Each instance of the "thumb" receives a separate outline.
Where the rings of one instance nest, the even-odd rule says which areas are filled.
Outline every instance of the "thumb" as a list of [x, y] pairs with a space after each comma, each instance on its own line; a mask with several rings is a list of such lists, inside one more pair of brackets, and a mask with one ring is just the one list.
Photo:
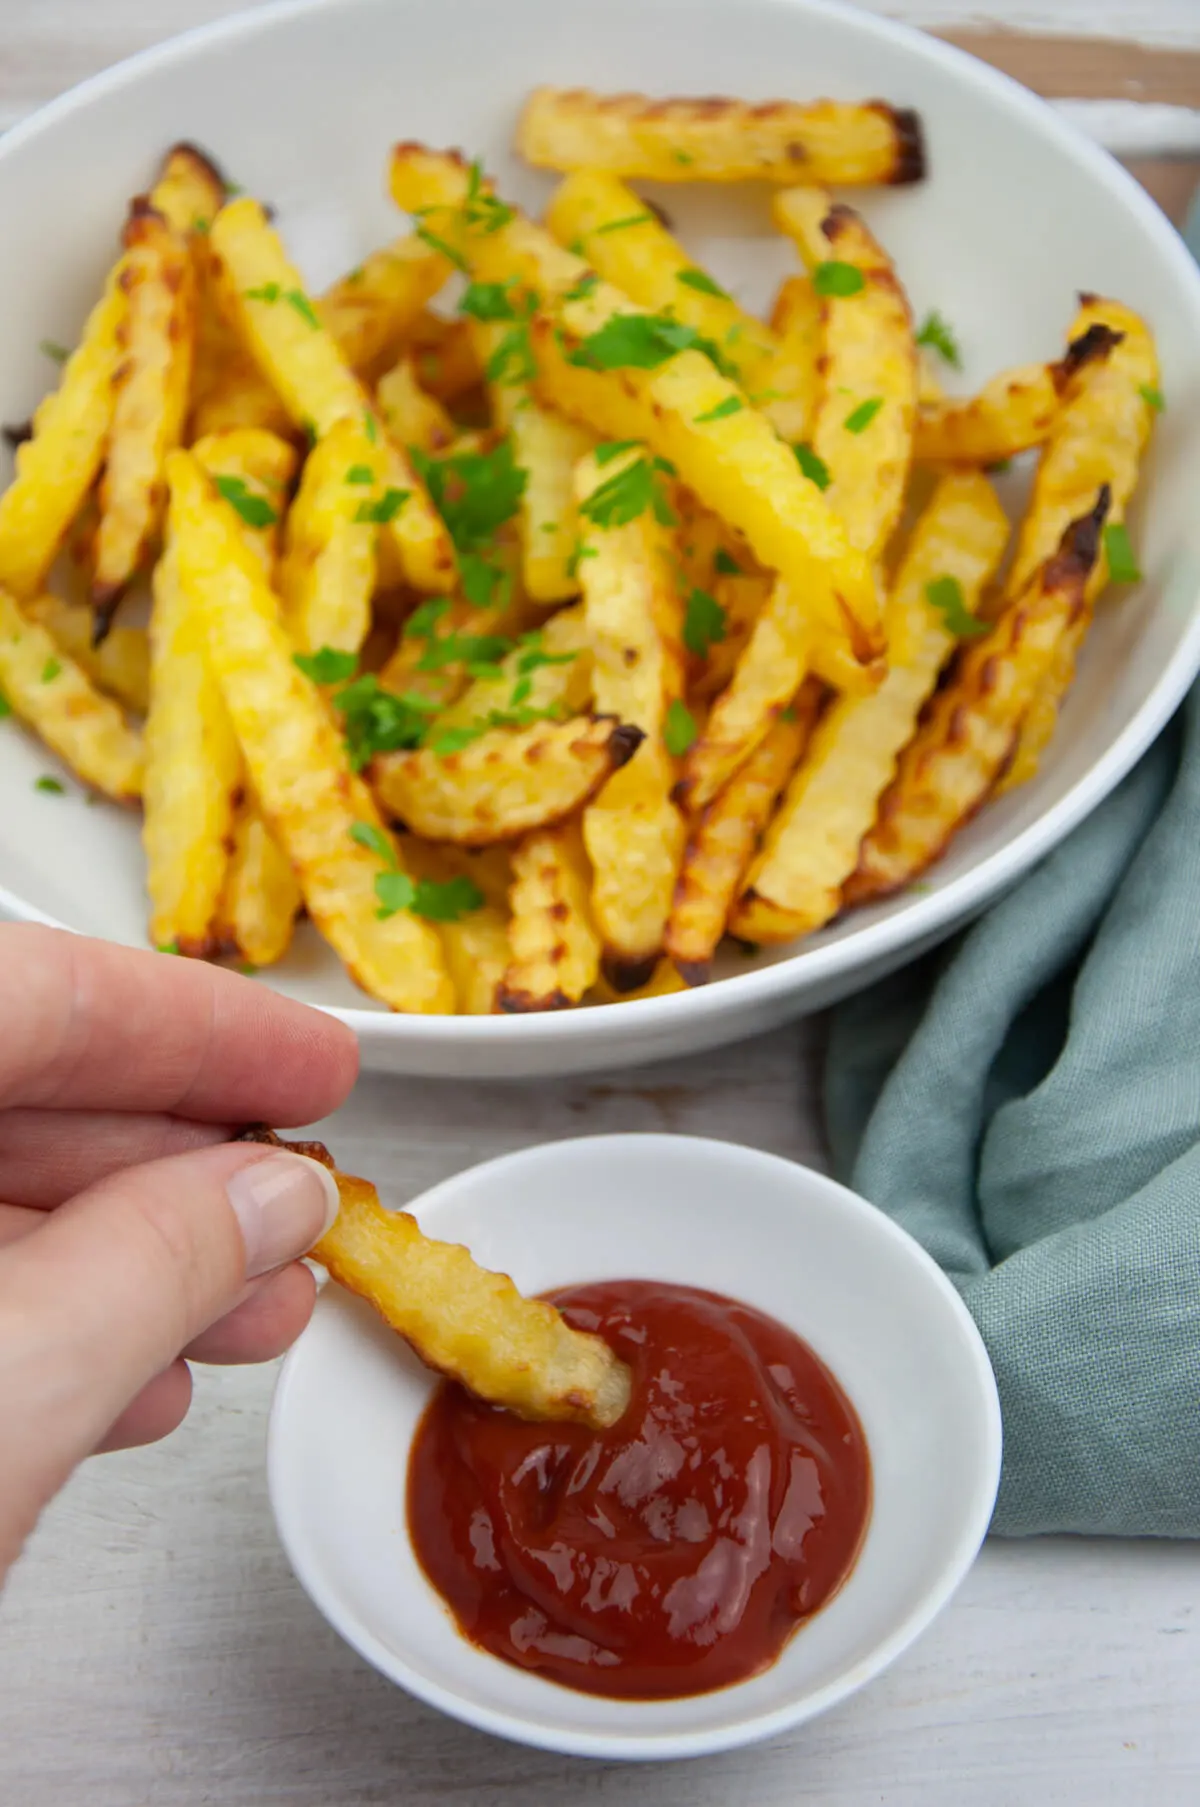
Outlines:
[[236, 1303], [246, 1280], [301, 1255], [316, 1242], [337, 1213], [337, 1186], [325, 1168], [299, 1155], [233, 1142], [146, 1164], [109, 1176], [52, 1214], [43, 1226], [0, 1254], [0, 1573], [14, 1529], [17, 1544], [75, 1464], [92, 1451], [127, 1403], [192, 1340]]

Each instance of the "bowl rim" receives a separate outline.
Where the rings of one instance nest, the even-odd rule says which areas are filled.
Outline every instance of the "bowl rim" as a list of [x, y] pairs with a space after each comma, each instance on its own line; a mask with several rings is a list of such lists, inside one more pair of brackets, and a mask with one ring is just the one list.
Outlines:
[[[530, 1746], [569, 1755], [622, 1761], [668, 1760], [713, 1754], [765, 1740], [808, 1721], [853, 1695], [897, 1660], [944, 1609], [969, 1571], [986, 1536], [1000, 1482], [1003, 1437], [999, 1393], [986, 1345], [957, 1288], [919, 1242], [884, 1212], [828, 1174], [773, 1153], [721, 1139], [659, 1132], [618, 1132], [539, 1143], [463, 1168], [404, 1205], [434, 1235], [439, 1208], [452, 1203], [463, 1181], [485, 1173], [495, 1179], [499, 1196], [533, 1167], [566, 1159], [587, 1161], [601, 1147], [632, 1150], [657, 1169], [680, 1152], [679, 1144], [741, 1167], [744, 1179], [767, 1170], [799, 1189], [816, 1189], [860, 1228], [890, 1243], [947, 1305], [958, 1340], [955, 1354], [968, 1363], [978, 1388], [984, 1438], [969, 1512], [943, 1555], [940, 1578], [870, 1655], [833, 1681], [793, 1703], [714, 1728], [665, 1733], [561, 1731], [473, 1701], [414, 1670], [362, 1624], [320, 1573], [309, 1571], [291, 1493], [283, 1480], [282, 1426], [296, 1388], [298, 1341], [281, 1365], [270, 1410], [267, 1434], [267, 1483], [276, 1530], [296, 1578], [322, 1616], [353, 1649], [384, 1676], [430, 1706], [477, 1729]], [[727, 1699], [734, 1689], [715, 1690], [713, 1700]]]
[[[531, 1019], [519, 1015], [441, 1016], [391, 1012], [379, 1006], [313, 1004], [352, 1028], [364, 1043], [401, 1042], [411, 1049], [484, 1050], [535, 1040], [545, 1053], [592, 1043], [597, 1053], [628, 1031], [702, 1025], [804, 992], [830, 989], [859, 970], [877, 970], [945, 937], [1023, 875], [1086, 818], [1128, 773], [1167, 723], [1200, 670], [1200, 592], [1173, 657], [1130, 720], [1100, 756], [1054, 804], [971, 868], [930, 894], [911, 897], [902, 908], [822, 946], [798, 948], [767, 965], [668, 995], [623, 1000], [620, 1013], [584, 1009], [538, 1013]], [[1084, 168], [1133, 214], [1174, 270], [1200, 335], [1200, 269], [1181, 236], [1132, 175], [1028, 88], [962, 49], [905, 22], [862, 11], [844, 0], [768, 0], [780, 10], [826, 17], [866, 38], [889, 41], [943, 68], [1013, 111], [1050, 145]], [[349, 0], [270, 0], [269, 4], [194, 27], [93, 74], [20, 121], [0, 139], [0, 165], [95, 97], [119, 91], [159, 68], [186, 61], [197, 48], [268, 34], [283, 21], [343, 9]], [[0, 884], [0, 917], [83, 933], [31, 904]], [[688, 0], [653, 0], [663, 9], [684, 9]]]

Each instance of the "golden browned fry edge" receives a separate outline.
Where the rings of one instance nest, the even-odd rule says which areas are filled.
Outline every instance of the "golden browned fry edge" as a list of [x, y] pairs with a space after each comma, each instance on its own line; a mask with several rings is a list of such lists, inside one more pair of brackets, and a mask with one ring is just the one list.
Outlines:
[[592, 921], [590, 903], [591, 871], [576, 822], [526, 836], [514, 851], [510, 897], [512, 913], [509, 928], [510, 959], [495, 1001], [499, 1011], [515, 1014], [565, 1008], [578, 1003], [596, 981], [600, 973], [601, 940]]
[[[964, 652], [948, 684], [935, 695], [924, 720], [899, 760], [896, 778], [881, 799], [875, 825], [861, 844], [858, 868], [845, 885], [843, 900], [847, 906], [890, 894], [915, 877], [941, 855], [955, 834], [976, 814], [1003, 775], [1016, 746], [1022, 720], [1064, 637], [1087, 604], [1087, 585], [1100, 553], [1102, 528], [1110, 505], [1110, 491], [1104, 485], [1093, 510], [1067, 527], [1057, 552], [1046, 561], [1025, 592], [1006, 607], [989, 634]], [[770, 911], [770, 904], [746, 893], [747, 921], [755, 904]]]
[[586, 803], [616, 770], [630, 761], [644, 737], [638, 727], [603, 716], [579, 716], [562, 723], [541, 721], [523, 729], [493, 728], [458, 751], [441, 755], [429, 749], [378, 755], [368, 768], [367, 778], [384, 811], [426, 839], [462, 846], [484, 846], [554, 824]]
[[479, 1397], [530, 1421], [557, 1420], [605, 1428], [617, 1422], [629, 1403], [631, 1379], [628, 1369], [600, 1337], [572, 1329], [551, 1303], [523, 1296], [509, 1277], [480, 1267], [465, 1248], [427, 1238], [409, 1213], [384, 1211], [373, 1184], [340, 1172], [321, 1142], [285, 1142], [264, 1124], [244, 1129], [238, 1140], [270, 1145], [314, 1159], [334, 1174], [342, 1204], [338, 1218], [311, 1252], [336, 1282], [369, 1301], [394, 1331], [404, 1338], [425, 1365], [457, 1381]]
[[918, 113], [876, 99], [857, 104], [818, 100], [805, 105], [781, 100], [755, 104], [720, 96], [655, 99], [637, 94], [601, 95], [589, 90], [542, 87], [530, 93], [518, 124], [517, 148], [532, 165], [566, 171], [587, 167], [663, 181], [740, 181], [907, 184], [922, 180], [926, 166], [921, 120]]
[[707, 982], [714, 954], [727, 926], [729, 911], [778, 799], [807, 743], [824, 690], [811, 678], [802, 687], [793, 707], [776, 720], [753, 754], [692, 825], [663, 945], [680, 975], [690, 987]]

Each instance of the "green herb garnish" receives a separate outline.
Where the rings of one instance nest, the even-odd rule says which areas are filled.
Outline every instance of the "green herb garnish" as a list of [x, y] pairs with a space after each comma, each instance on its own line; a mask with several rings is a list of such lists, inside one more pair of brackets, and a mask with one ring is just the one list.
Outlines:
[[967, 607], [960, 582], [953, 576], [945, 575], [927, 583], [925, 592], [927, 601], [941, 617], [946, 630], [957, 638], [970, 638], [986, 634], [989, 630], [988, 624], [977, 619]]
[[217, 474], [213, 480], [218, 494], [230, 504], [245, 523], [254, 528], [266, 528], [276, 523], [278, 518], [277, 512], [267, 500], [249, 489], [244, 479], [231, 475]]
[[485, 322], [513, 321], [518, 317], [514, 307], [511, 293], [515, 279], [511, 278], [503, 282], [469, 282], [458, 304], [460, 312]]
[[605, 223], [595, 229], [595, 236], [604, 235], [620, 231], [647, 223], [655, 223], [653, 214], [645, 211], [639, 214], [627, 216]]
[[394, 519], [411, 495], [410, 490], [388, 487], [380, 497], [360, 503], [352, 518], [355, 523], [373, 523], [386, 525]]
[[855, 265], [844, 261], [832, 260], [817, 264], [811, 273], [814, 292], [821, 297], [847, 298], [858, 294], [866, 287], [863, 272]]
[[916, 335], [915, 343], [920, 346], [927, 346], [934, 351], [950, 366], [955, 369], [961, 368], [961, 351], [952, 328], [940, 313], [935, 309], [929, 312]]
[[348, 468], [345, 475], [346, 484], [352, 486], [370, 486], [374, 481], [374, 472], [368, 464], [355, 464]]
[[722, 299], [728, 299], [728, 295], [706, 271], [693, 267], [677, 272], [676, 280], [681, 284], [698, 292]]
[[52, 657], [46, 661], [41, 674], [41, 682], [45, 684], [53, 681], [62, 673], [62, 665], [59, 659]]
[[65, 787], [56, 777], [44, 775], [36, 779], [34, 787], [36, 791], [53, 795], [65, 795]]
[[693, 587], [687, 601], [682, 636], [685, 647], [696, 657], [705, 659], [712, 644], [721, 642], [726, 638], [727, 626], [725, 609], [709, 593]]
[[319, 329], [321, 325], [320, 319], [310, 299], [300, 289], [290, 289], [283, 294], [286, 301], [303, 320], [313, 329]]
[[352, 840], [374, 853], [388, 865], [395, 865], [395, 859], [392, 847], [387, 837], [379, 827], [373, 824], [356, 821], [352, 825], [349, 832]]
[[861, 434], [871, 423], [884, 405], [883, 397], [872, 397], [858, 405], [845, 419], [843, 424], [846, 430], [854, 434]]
[[579, 515], [602, 529], [626, 525], [650, 508], [660, 525], [669, 526], [676, 524], [676, 518], [663, 492], [658, 472], [672, 473], [672, 468], [664, 460], [643, 455], [608, 477], [579, 506]]
[[1143, 399], [1154, 412], [1161, 412], [1165, 410], [1166, 406], [1165, 398], [1162, 391], [1158, 387], [1148, 384], [1139, 385], [1139, 392]]
[[728, 575], [742, 575], [742, 570], [738, 563], [726, 549], [719, 547], [714, 556], [714, 570], [717, 574]]
[[293, 654], [293, 663], [312, 681], [321, 685], [345, 682], [353, 677], [357, 664], [356, 653], [342, 651], [329, 646], [324, 646], [312, 654], [298, 653]]
[[281, 286], [276, 280], [257, 287], [243, 291], [245, 298], [257, 300], [266, 303], [276, 303], [279, 299], [282, 292]]
[[407, 693], [397, 696], [383, 688], [374, 674], [364, 674], [333, 695], [333, 702], [340, 714], [351, 763], [355, 770], [360, 770], [378, 753], [415, 748], [420, 745], [431, 717], [439, 712], [441, 704], [423, 696]]
[[667, 752], [673, 757], [679, 757], [686, 753], [698, 737], [698, 728], [694, 718], [684, 704], [677, 698], [671, 701], [667, 711], [664, 727], [664, 742]]
[[464, 273], [468, 273], [468, 264], [459, 250], [422, 223], [417, 226], [415, 235], [424, 243], [443, 256], [456, 268]]
[[829, 488], [832, 479], [827, 465], [807, 444], [797, 443], [792, 448], [802, 473], [823, 491]]
[[730, 395], [707, 411], [694, 417], [694, 424], [704, 424], [721, 420], [741, 411], [745, 405], [740, 395]]
[[613, 316], [568, 354], [568, 362], [584, 367], [604, 370], [622, 368], [654, 369], [686, 349], [703, 350], [720, 367], [718, 349], [695, 329], [666, 315], [621, 314]]
[[497, 531], [516, 514], [527, 482], [525, 471], [516, 465], [511, 440], [505, 439], [490, 453], [461, 453], [436, 460], [415, 450], [411, 454], [459, 554], [488, 550]]
[[39, 342], [39, 349], [46, 357], [59, 364], [64, 364], [68, 359], [70, 355], [68, 348], [54, 341], [48, 339], [44, 339]]
[[1126, 527], [1121, 523], [1110, 523], [1104, 527], [1104, 545], [1110, 580], [1116, 583], [1129, 584], [1140, 582], [1142, 575]]

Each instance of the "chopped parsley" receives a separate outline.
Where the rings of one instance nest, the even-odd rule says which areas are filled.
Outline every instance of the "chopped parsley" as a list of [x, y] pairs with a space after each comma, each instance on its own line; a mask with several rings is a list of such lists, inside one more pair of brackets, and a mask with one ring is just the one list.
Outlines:
[[672, 156], [675, 162], [683, 166], [690, 166], [694, 161], [693, 156], [686, 152], [680, 149], [673, 149]]
[[59, 364], [64, 364], [70, 356], [68, 348], [54, 341], [48, 339], [44, 339], [39, 342], [39, 349], [44, 356]]
[[478, 553], [465, 553], [459, 555], [459, 574], [464, 597], [473, 607], [482, 608], [506, 604], [511, 595], [512, 579], [511, 572]]
[[373, 523], [386, 525], [394, 519], [411, 495], [410, 490], [388, 487], [381, 496], [359, 504], [352, 519], [356, 523]]
[[597, 465], [602, 468], [619, 456], [634, 449], [641, 442], [631, 439], [618, 441], [604, 442], [596, 446], [594, 450], [594, 455]]
[[796, 443], [792, 448], [802, 473], [823, 491], [829, 488], [832, 479], [828, 466], [806, 443]]
[[233, 475], [217, 474], [213, 480], [218, 494], [230, 504], [245, 523], [254, 528], [265, 528], [275, 524], [278, 519], [277, 512], [266, 499], [250, 490], [243, 478]]
[[52, 682], [61, 674], [63, 668], [60, 660], [52, 657], [46, 661], [41, 673], [41, 682], [44, 684]]
[[579, 506], [580, 515], [601, 529], [626, 525], [650, 508], [660, 525], [671, 526], [677, 521], [662, 488], [659, 472], [671, 473], [673, 468], [664, 460], [643, 455], [605, 479]]
[[847, 415], [843, 423], [846, 430], [854, 434], [861, 434], [873, 421], [884, 405], [883, 397], [872, 397], [860, 404]]
[[514, 650], [514, 641], [499, 635], [476, 635], [452, 633], [438, 638], [430, 637], [416, 669], [424, 672], [440, 670], [452, 665], [463, 664], [472, 677], [494, 677], [501, 660]]
[[927, 346], [937, 354], [943, 361], [956, 370], [961, 368], [961, 351], [954, 331], [938, 310], [933, 309], [927, 315], [916, 335], [915, 343], [919, 346]]
[[379, 827], [373, 824], [356, 821], [352, 825], [349, 832], [352, 840], [374, 853], [388, 865], [395, 865], [393, 849], [387, 837]]
[[386, 868], [375, 877], [374, 888], [378, 904], [376, 915], [382, 921], [404, 910], [429, 920], [454, 921], [464, 914], [480, 908], [484, 901], [483, 895], [468, 877], [458, 876], [443, 883], [427, 880], [415, 880], [400, 870], [395, 852], [387, 836], [375, 825], [356, 821], [350, 829], [351, 838], [378, 856]]
[[181, 951], [178, 940], [172, 940], [158, 945], [156, 950], [163, 954], [174, 955], [179, 955]]
[[423, 223], [416, 227], [416, 237], [435, 251], [442, 255], [456, 268], [465, 274], [468, 270], [468, 264], [460, 251], [454, 246]]
[[485, 187], [481, 162], [476, 158], [469, 167], [467, 193], [463, 210], [468, 226], [477, 233], [489, 235], [499, 230], [515, 217], [513, 209], [502, 202]]
[[968, 638], [986, 634], [989, 630], [988, 624], [977, 619], [967, 607], [961, 584], [954, 576], [945, 575], [927, 583], [925, 592], [928, 603], [940, 615], [946, 630], [957, 638]]
[[586, 270], [578, 279], [569, 290], [565, 291], [562, 298], [564, 302], [573, 302], [586, 298], [597, 285], [600, 279], [597, 273], [591, 270]]
[[487, 382], [499, 384], [518, 384], [531, 382], [538, 372], [527, 324], [519, 322], [505, 334], [487, 361], [484, 374]]
[[281, 285], [276, 281], [272, 281], [263, 285], [243, 291], [245, 298], [256, 300], [266, 303], [276, 303], [279, 299], [282, 292]]
[[367, 408], [364, 412], [364, 431], [369, 442], [373, 444], [378, 442], [379, 434], [379, 428], [377, 419], [371, 409]]
[[576, 349], [568, 353], [568, 362], [588, 368], [607, 370], [622, 368], [655, 369], [685, 349], [697, 349], [706, 353], [718, 367], [722, 368], [719, 350], [694, 328], [665, 315], [639, 314], [617, 314], [608, 319], [597, 331], [584, 339]]
[[34, 787], [36, 791], [46, 794], [55, 795], [64, 795], [66, 787], [56, 777], [44, 775], [36, 779]]
[[516, 464], [511, 443], [507, 438], [489, 453], [460, 453], [436, 460], [415, 450], [411, 454], [460, 555], [488, 551], [498, 530], [516, 514], [526, 485], [526, 472]]
[[446, 614], [450, 607], [450, 601], [446, 596], [430, 598], [418, 605], [406, 622], [403, 629], [403, 637], [410, 639], [430, 638], [433, 634], [437, 623]]
[[1126, 527], [1121, 523], [1110, 523], [1104, 527], [1104, 546], [1107, 559], [1110, 579], [1115, 583], [1128, 584], [1139, 582], [1142, 576]]
[[472, 744], [488, 731], [491, 722], [486, 720], [474, 723], [432, 730], [427, 743], [428, 750], [438, 757], [449, 756]]
[[566, 575], [573, 580], [577, 578], [580, 564], [586, 559], [594, 558], [598, 555], [596, 548], [580, 540], [568, 556], [566, 563]]
[[364, 674], [335, 694], [333, 701], [342, 718], [346, 742], [353, 769], [360, 770], [378, 753], [415, 748], [420, 745], [430, 718], [439, 712], [441, 704], [423, 696], [408, 693], [398, 696], [384, 689], [375, 674]]
[[0, 719], [4, 719], [12, 714], [12, 707], [7, 698], [0, 691]]
[[293, 662], [309, 679], [318, 684], [344, 683], [353, 677], [357, 666], [357, 657], [356, 653], [341, 651], [327, 645], [310, 654], [299, 653], [293, 654]]
[[283, 297], [299, 316], [313, 329], [319, 329], [321, 325], [320, 319], [310, 299], [299, 289], [290, 289], [285, 292]]
[[704, 271], [694, 267], [678, 271], [676, 279], [679, 283], [700, 293], [722, 299], [728, 299], [727, 293]]
[[820, 297], [833, 298], [847, 298], [858, 294], [866, 287], [863, 272], [856, 265], [844, 261], [832, 260], [817, 264], [812, 273], [812, 283], [815, 294]]
[[604, 235], [620, 231], [648, 223], [655, 223], [655, 216], [646, 210], [638, 214], [626, 216], [605, 223], [595, 229], [595, 236]]
[[740, 395], [730, 395], [710, 409], [694, 417], [694, 424], [705, 424], [726, 418], [741, 411], [745, 405]]
[[518, 318], [511, 294], [515, 279], [510, 278], [504, 282], [469, 282], [458, 304], [460, 312], [484, 322], [512, 321]]
[[374, 481], [374, 473], [370, 465], [364, 464], [354, 464], [347, 469], [344, 480], [347, 485], [354, 486], [370, 486]]
[[714, 557], [714, 570], [717, 574], [728, 575], [742, 575], [742, 568], [725, 548], [718, 548]]
[[709, 593], [693, 587], [687, 601], [682, 636], [685, 647], [696, 657], [705, 659], [712, 644], [724, 641], [727, 630], [726, 611]]
[[683, 756], [697, 739], [699, 730], [694, 718], [684, 704], [677, 697], [669, 704], [664, 725], [664, 742], [667, 752], [673, 757]]
[[1166, 406], [1165, 398], [1162, 391], [1158, 387], [1148, 384], [1139, 385], [1139, 392], [1143, 399], [1154, 412], [1161, 412], [1165, 410]]

